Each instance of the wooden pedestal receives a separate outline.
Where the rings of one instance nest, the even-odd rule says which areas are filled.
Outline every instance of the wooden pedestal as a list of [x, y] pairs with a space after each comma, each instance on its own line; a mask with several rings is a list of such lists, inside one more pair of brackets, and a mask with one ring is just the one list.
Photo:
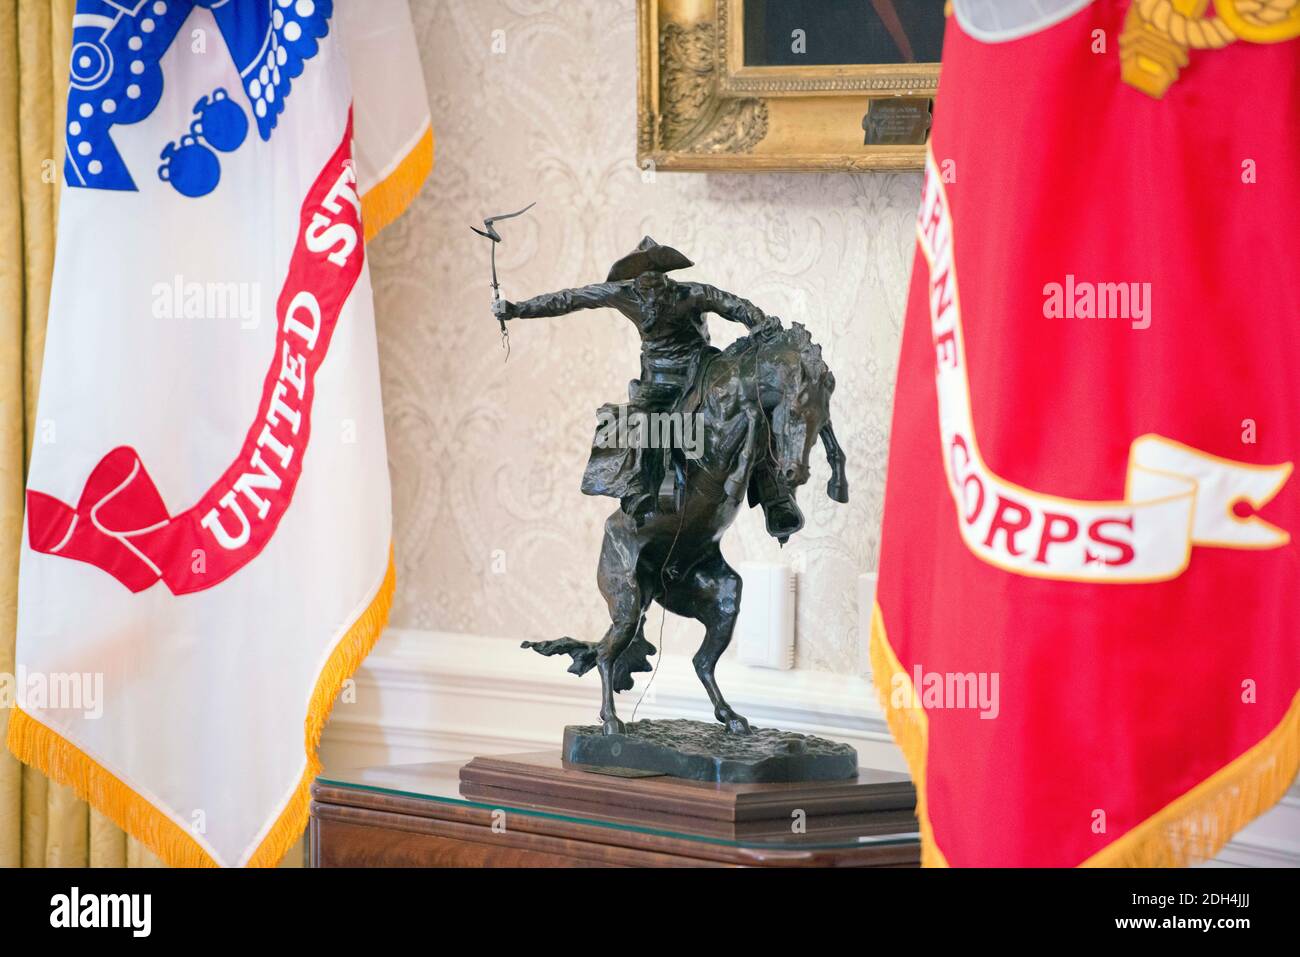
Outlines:
[[913, 790], [905, 774], [863, 769], [855, 780], [803, 784], [719, 785], [662, 777], [626, 777], [563, 766], [557, 753], [543, 753], [474, 759], [462, 767], [453, 763], [395, 766], [318, 779], [314, 784], [309, 848], [313, 866], [895, 866], [916, 866], [919, 862]]

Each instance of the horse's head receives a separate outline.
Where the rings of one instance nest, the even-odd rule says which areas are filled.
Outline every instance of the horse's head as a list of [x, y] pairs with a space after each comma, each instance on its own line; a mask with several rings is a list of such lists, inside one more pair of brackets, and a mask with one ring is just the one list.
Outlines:
[[830, 420], [830, 399], [835, 386], [834, 377], [823, 360], [820, 346], [814, 343], [805, 327], [795, 322], [759, 347], [767, 360], [764, 364], [767, 375], [778, 381], [764, 384], [775, 387], [765, 391], [770, 397], [768, 410], [771, 429], [771, 449], [780, 478], [792, 491], [807, 482], [810, 474], [808, 461], [812, 447]]
[[828, 496], [839, 502], [848, 502], [848, 488], [845, 476], [845, 457], [835, 439], [831, 424], [830, 399], [835, 387], [835, 379], [823, 359], [820, 346], [813, 342], [805, 327], [798, 323], [794, 323], [759, 346], [764, 356], [764, 405], [771, 427], [771, 452], [779, 481], [790, 493], [788, 526], [795, 529], [802, 526], [802, 517], [793, 500], [796, 489], [807, 482], [810, 474], [809, 458], [813, 444], [820, 438], [824, 442], [832, 473], [827, 489]]
[[747, 400], [758, 405], [768, 427], [759, 439], [749, 466], [755, 470], [749, 480], [750, 503], [763, 502], [769, 533], [783, 543], [803, 526], [803, 517], [795, 500], [796, 489], [810, 478], [809, 458], [813, 444], [820, 438], [824, 443], [832, 474], [826, 492], [836, 502], [848, 502], [844, 454], [837, 443], [831, 426], [830, 401], [836, 381], [822, 358], [821, 350], [801, 324], [792, 322], [791, 327], [740, 338], [723, 352], [731, 361], [729, 375], [735, 376]]

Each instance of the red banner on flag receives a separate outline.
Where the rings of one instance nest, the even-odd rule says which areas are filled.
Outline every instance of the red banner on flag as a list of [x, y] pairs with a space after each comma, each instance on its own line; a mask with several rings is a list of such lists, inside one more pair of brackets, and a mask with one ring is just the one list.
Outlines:
[[303, 199], [296, 243], [277, 305], [277, 334], [256, 417], [234, 462], [193, 506], [172, 516], [135, 450], [125, 445], [112, 450], [94, 467], [75, 508], [50, 495], [30, 488], [27, 493], [29, 542], [33, 550], [88, 562], [106, 571], [133, 592], [143, 591], [161, 579], [175, 595], [185, 594], [216, 586], [253, 560], [270, 541], [294, 494], [310, 437], [315, 374], [324, 360], [339, 316], [364, 263], [360, 204], [351, 149], [352, 125], [350, 117], [343, 138]]

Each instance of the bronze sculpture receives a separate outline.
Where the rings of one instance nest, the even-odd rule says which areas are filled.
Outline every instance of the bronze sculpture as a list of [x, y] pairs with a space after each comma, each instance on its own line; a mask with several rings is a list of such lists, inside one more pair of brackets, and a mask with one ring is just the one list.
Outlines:
[[[599, 426], [582, 483], [583, 493], [618, 497], [621, 506], [607, 519], [597, 578], [613, 622], [599, 643], [568, 638], [522, 644], [544, 655], [569, 654], [574, 661], [568, 670], [580, 676], [595, 667], [602, 681], [601, 721], [604, 735], [624, 735], [628, 730], [615, 711], [614, 694], [633, 687], [632, 673], [652, 670], [647, 660], [656, 650], [643, 633], [650, 603], [703, 623], [706, 637], [692, 661], [720, 722], [733, 734], [750, 734], [749, 722], [728, 705], [716, 683], [715, 666], [731, 639], [741, 599], [741, 578], [720, 554], [719, 543], [745, 499], [764, 508], [767, 531], [783, 544], [804, 525], [794, 491], [808, 480], [810, 448], [820, 437], [832, 470], [826, 493], [837, 502], [848, 502], [844, 455], [833, 433], [829, 404], [835, 381], [806, 329], [797, 322], [786, 328], [748, 301], [702, 283], [673, 281], [666, 273], [693, 265], [683, 254], [646, 236], [634, 251], [616, 262], [604, 282], [543, 295], [521, 302], [493, 301], [493, 316], [500, 321], [560, 315], [583, 309], [612, 306], [633, 322], [642, 338], [641, 377], [630, 384], [628, 403], [602, 407], [601, 418], [654, 424], [656, 416], [682, 428], [688, 417], [703, 437], [692, 455], [679, 443], [645, 445], [645, 429], [637, 431], [638, 441], [609, 443]], [[722, 351], [710, 346], [706, 313], [742, 323], [750, 332]], [[856, 755], [847, 766], [856, 773]]]

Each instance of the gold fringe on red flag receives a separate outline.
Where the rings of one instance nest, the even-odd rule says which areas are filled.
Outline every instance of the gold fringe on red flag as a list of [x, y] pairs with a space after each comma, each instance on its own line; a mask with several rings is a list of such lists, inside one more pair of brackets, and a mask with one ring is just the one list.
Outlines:
[[1254, 747], [1083, 862], [1084, 867], [1173, 867], [1188, 866], [1214, 857], [1235, 833], [1276, 804], [1290, 787], [1300, 768], [1300, 693], [1296, 695], [1281, 722]]
[[918, 699], [910, 677], [900, 663], [888, 641], [880, 607], [877, 603], [873, 609], [869, 646], [871, 674], [892, 735], [903, 753], [911, 772], [917, 796], [916, 812], [921, 831], [922, 847], [922, 867], [947, 867], [948, 863], [936, 843], [928, 814], [926, 794], [926, 769], [928, 745], [928, 718]]
[[[1300, 691], [1279, 724], [1258, 743], [1229, 764], [1080, 864], [1086, 867], [1171, 867], [1188, 866], [1214, 857], [1234, 834], [1281, 800], [1300, 771]], [[892, 734], [910, 768], [917, 793], [917, 814], [921, 828], [923, 866], [948, 866], [946, 858], [936, 844], [926, 805], [926, 778], [928, 747], [928, 719], [907, 673], [888, 641], [881, 608], [874, 606], [870, 639], [870, 659], [873, 679]]]

